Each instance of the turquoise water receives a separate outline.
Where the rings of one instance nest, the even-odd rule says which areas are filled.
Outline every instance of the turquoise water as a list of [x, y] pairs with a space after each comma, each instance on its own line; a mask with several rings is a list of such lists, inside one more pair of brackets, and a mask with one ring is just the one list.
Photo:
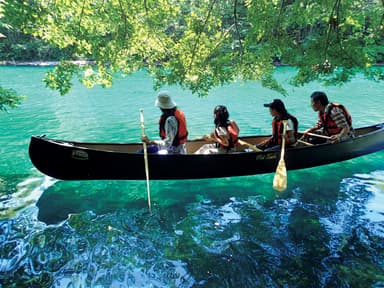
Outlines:
[[[155, 95], [151, 79], [140, 73], [118, 80], [111, 89], [87, 89], [76, 83], [70, 94], [64, 97], [45, 89], [41, 80], [47, 68], [25, 67], [0, 67], [0, 85], [14, 88], [28, 97], [20, 107], [0, 114], [0, 287], [384, 287], [384, 151], [340, 163], [310, 169], [288, 172], [288, 190], [277, 195], [272, 188], [273, 174], [206, 180], [180, 181], [151, 181], [152, 215], [148, 211], [145, 181], [57, 181], [41, 174], [31, 164], [28, 157], [29, 136], [45, 134], [50, 137], [80, 141], [115, 142], [138, 141], [140, 137], [139, 109], [144, 108], [147, 135], [156, 138], [159, 109], [154, 106]], [[186, 114], [191, 138], [200, 137], [212, 130], [212, 110], [217, 103], [227, 105], [231, 117], [237, 121], [243, 135], [270, 133], [271, 117], [262, 104], [280, 96], [261, 87], [258, 82], [240, 83], [214, 89], [207, 98], [199, 98], [175, 87], [168, 87], [178, 105]], [[355, 127], [384, 122], [382, 110], [384, 83], [370, 82], [360, 77], [341, 87], [321, 87], [315, 83], [299, 88], [288, 86], [288, 80], [293, 68], [281, 68], [276, 76], [287, 85], [289, 96], [283, 99], [291, 113], [299, 118], [301, 131], [310, 126], [317, 120], [309, 104], [309, 95], [314, 90], [325, 90], [332, 100], [345, 104], [352, 114]]]

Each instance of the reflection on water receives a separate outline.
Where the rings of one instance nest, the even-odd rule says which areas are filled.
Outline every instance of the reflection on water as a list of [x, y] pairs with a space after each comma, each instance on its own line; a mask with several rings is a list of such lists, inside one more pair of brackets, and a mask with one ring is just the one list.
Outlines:
[[[36, 204], [39, 209], [38, 219], [49, 224], [56, 224], [66, 219], [69, 214], [73, 214], [85, 212], [91, 210], [98, 214], [109, 213], [121, 208], [134, 209], [140, 209], [147, 206], [147, 195], [146, 186], [144, 181], [58, 181], [54, 186], [48, 187], [38, 200]], [[217, 180], [156, 181], [151, 181], [151, 196], [152, 206], [162, 209], [166, 209], [171, 206], [179, 206], [209, 197], [226, 200], [234, 195], [245, 197], [246, 196], [258, 194], [270, 199], [274, 198], [275, 194], [271, 187], [272, 179], [273, 175], [264, 175], [262, 176], [256, 176], [232, 178], [225, 178]], [[255, 180], [259, 184], [255, 188]]]
[[[31, 178], [29, 177], [23, 180], [22, 181], [23, 177], [14, 177], [16, 178], [7, 177], [8, 181], [2, 180], [0, 185], [0, 195], [2, 195], [0, 198], [0, 219], [5, 219], [14, 217], [18, 211], [22, 210], [36, 202], [45, 190], [57, 181], [49, 177], [35, 177]], [[15, 188], [10, 188], [14, 183], [15, 180], [17, 184]]]
[[[36, 207], [31, 206], [23, 212], [23, 216], [1, 221], [0, 261], [1, 283], [6, 287], [12, 284], [23, 286], [27, 283], [41, 287], [220, 287], [315, 287], [364, 287], [378, 287], [384, 282], [382, 265], [384, 244], [383, 221], [376, 216], [383, 216], [381, 207], [370, 204], [376, 202], [376, 197], [382, 197], [384, 170], [339, 179], [339, 191], [334, 190], [334, 178], [312, 191], [308, 183], [298, 182], [285, 193], [277, 195], [261, 192], [271, 190], [270, 179], [263, 184], [262, 177], [243, 177], [227, 180], [233, 182], [234, 186], [215, 184], [210, 194], [197, 190], [193, 197], [181, 195], [175, 202], [157, 202], [151, 215], [146, 207], [145, 191], [144, 183], [97, 182], [96, 189], [89, 190], [89, 182], [45, 182], [31, 190], [44, 191], [38, 202], [39, 214], [54, 211], [44, 216], [51, 220], [55, 218], [54, 213], [59, 214], [60, 223], [47, 226], [33, 217]], [[160, 199], [156, 187], [176, 194], [174, 190], [191, 192], [197, 181], [188, 183], [183, 187], [154, 182], [155, 199]], [[291, 183], [311, 172], [306, 170], [291, 173]], [[236, 186], [237, 181], [245, 183], [235, 197], [232, 188]], [[36, 185], [36, 181], [25, 181], [20, 189], [26, 185]], [[255, 189], [255, 179], [260, 181]], [[68, 208], [72, 202], [73, 210]]]
[[[69, 95], [61, 97], [39, 85], [46, 69], [0, 67], [5, 77], [0, 79], [4, 86], [16, 85], [20, 93], [29, 96], [20, 108], [0, 115], [2, 127], [0, 173], [0, 287], [274, 287], [384, 287], [384, 225], [383, 212], [384, 152], [322, 167], [288, 172], [288, 190], [277, 194], [272, 188], [273, 174], [230, 178], [186, 181], [151, 181], [152, 214], [148, 212], [145, 181], [57, 181], [43, 176], [34, 169], [28, 158], [28, 142], [31, 135], [47, 134], [53, 137], [80, 141], [115, 142], [136, 141], [140, 139], [139, 108], [145, 108], [147, 132], [150, 137], [158, 137], [158, 108], [153, 105], [155, 95], [150, 80], [139, 73], [119, 82], [111, 89], [86, 89], [77, 85]], [[215, 88], [208, 98], [197, 98], [176, 87], [168, 87], [188, 117], [190, 136], [195, 138], [212, 131], [212, 108], [218, 104], [226, 105], [241, 128], [241, 135], [270, 133], [271, 117], [261, 104], [282, 96], [251, 83]], [[382, 100], [383, 82], [367, 82], [361, 76], [343, 87], [324, 87], [333, 100], [347, 105], [357, 127], [382, 122], [382, 111], [376, 107]], [[301, 131], [313, 125], [317, 117], [308, 104], [311, 91], [322, 89], [316, 82], [299, 88], [289, 87], [289, 97], [283, 98], [290, 112], [299, 117]], [[293, 68], [285, 67], [279, 71], [282, 82]]]
[[[373, 222], [379, 222], [384, 223], [384, 171], [376, 171], [370, 174], [356, 174], [356, 180], [360, 181], [361, 185], [365, 186], [365, 190], [371, 193], [365, 208], [365, 214], [366, 218]], [[384, 225], [381, 232], [383, 237], [384, 233]]]

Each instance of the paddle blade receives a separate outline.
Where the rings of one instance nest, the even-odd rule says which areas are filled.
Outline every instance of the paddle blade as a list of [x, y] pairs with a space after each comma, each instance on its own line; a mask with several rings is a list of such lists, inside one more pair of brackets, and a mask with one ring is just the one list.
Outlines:
[[273, 188], [278, 191], [281, 192], [285, 191], [287, 187], [287, 172], [284, 159], [280, 159], [276, 171], [273, 181]]

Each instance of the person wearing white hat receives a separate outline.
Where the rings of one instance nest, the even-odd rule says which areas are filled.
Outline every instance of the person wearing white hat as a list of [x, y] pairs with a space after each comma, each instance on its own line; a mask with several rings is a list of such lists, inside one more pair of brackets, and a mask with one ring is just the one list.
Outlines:
[[157, 152], [161, 154], [166, 154], [170, 153], [175, 154], [186, 154], [186, 143], [188, 134], [185, 115], [181, 110], [177, 108], [176, 103], [172, 99], [168, 91], [160, 91], [154, 104], [161, 109], [162, 113], [159, 120], [159, 133], [161, 140], [152, 141], [146, 135], [142, 136], [142, 141], [147, 143], [149, 145], [153, 145], [148, 148], [149, 153]]

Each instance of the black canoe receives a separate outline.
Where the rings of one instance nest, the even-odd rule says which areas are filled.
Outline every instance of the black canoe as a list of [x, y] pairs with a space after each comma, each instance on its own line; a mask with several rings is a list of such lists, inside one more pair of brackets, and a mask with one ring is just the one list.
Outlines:
[[[54, 178], [65, 180], [101, 180], [106, 179], [145, 180], [145, 167], [143, 154], [137, 154], [136, 151], [142, 147], [142, 143], [84, 143], [50, 139], [43, 136], [32, 136], [29, 148], [29, 156], [34, 166], [43, 173]], [[149, 179], [188, 179], [213, 178], [259, 174], [275, 172], [280, 156], [280, 151], [274, 152], [240, 152], [225, 154], [197, 155], [192, 153], [205, 143], [202, 139], [187, 142], [187, 150], [192, 154], [180, 155], [168, 155], [148, 154], [149, 172]], [[287, 170], [301, 169], [323, 165], [346, 160], [382, 150], [384, 146], [384, 123], [356, 129], [356, 137], [350, 140], [335, 144], [322, 144], [311, 146], [302, 144], [286, 150], [285, 161]], [[253, 144], [258, 143], [270, 136], [241, 137], [246, 141]]]

